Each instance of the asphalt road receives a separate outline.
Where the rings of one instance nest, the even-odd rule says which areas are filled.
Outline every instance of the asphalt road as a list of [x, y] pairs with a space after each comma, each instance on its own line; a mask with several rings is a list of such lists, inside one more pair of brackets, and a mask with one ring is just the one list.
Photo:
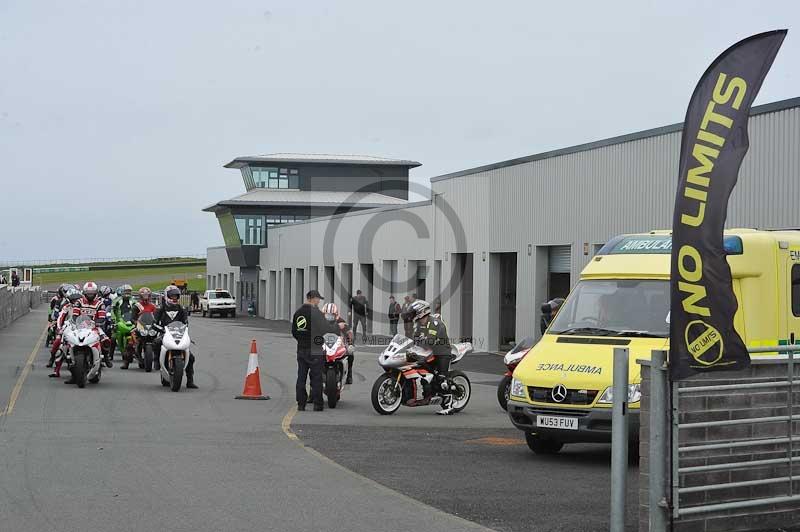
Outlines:
[[[45, 348], [32, 351], [45, 324], [45, 311], [44, 306], [0, 332], [0, 410], [19, 393], [11, 411], [0, 417], [0, 506], [1, 530], [50, 531], [72, 530], [145, 531], [163, 528], [190, 531], [247, 530], [405, 531], [418, 530], [602, 530], [608, 527], [609, 446], [567, 446], [560, 456], [533, 456], [496, 404], [494, 384], [502, 367], [493, 355], [477, 355], [461, 364], [475, 384], [472, 401], [462, 414], [444, 418], [434, 415], [434, 408], [403, 409], [393, 416], [377, 416], [369, 403], [369, 390], [378, 370], [374, 353], [363, 347], [357, 356], [356, 379], [335, 411], [291, 413], [294, 402], [294, 346], [287, 324], [244, 318], [234, 320], [193, 318], [189, 330], [196, 343], [198, 390], [173, 393], [160, 386], [158, 375], [116, 368], [106, 371], [100, 384], [81, 390], [47, 377]], [[245, 374], [250, 338], [258, 340], [264, 391], [273, 398], [269, 401], [236, 401]], [[631, 467], [629, 522], [635, 523], [636, 469]], [[290, 420], [299, 442], [288, 437], [281, 424]]]

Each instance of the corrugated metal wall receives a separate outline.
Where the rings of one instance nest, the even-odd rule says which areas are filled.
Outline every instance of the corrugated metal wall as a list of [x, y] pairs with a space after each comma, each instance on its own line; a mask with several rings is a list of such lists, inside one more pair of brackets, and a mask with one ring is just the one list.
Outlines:
[[[408, 211], [426, 221], [432, 236], [418, 238], [409, 225], [396, 220], [399, 212], [347, 216], [336, 231], [335, 265], [372, 261], [377, 279], [382, 260], [395, 260], [407, 274], [409, 260], [427, 260], [428, 271], [434, 272], [433, 261], [441, 261], [442, 287], [446, 286], [453, 267], [449, 253], [473, 253], [473, 336], [487, 340], [490, 320], [497, 320], [489, 302], [493, 300], [490, 261], [486, 255], [497, 252], [517, 252], [517, 298], [516, 329], [518, 338], [538, 332], [538, 308], [547, 298], [547, 246], [570, 245], [572, 252], [572, 284], [593, 253], [596, 245], [617, 234], [670, 227], [678, 170], [681, 132], [669, 132], [658, 135], [435, 181], [432, 185], [436, 209], [431, 205], [411, 207]], [[750, 121], [751, 148], [743, 164], [729, 208], [728, 226], [762, 227], [799, 227], [800, 171], [800, 109], [796, 107], [754, 115]], [[268, 279], [268, 271], [317, 265], [323, 271], [322, 245], [328, 219], [271, 229], [270, 248], [261, 251], [262, 278]], [[373, 241], [371, 251], [357, 248], [364, 227], [381, 226], [379, 240]], [[455, 294], [443, 293], [443, 317], [458, 314], [449, 305]], [[376, 290], [381, 307], [387, 294]], [[451, 324], [451, 334], [459, 334], [457, 324]], [[464, 237], [459, 244], [458, 232], [463, 231]], [[280, 248], [271, 245], [280, 239]]]

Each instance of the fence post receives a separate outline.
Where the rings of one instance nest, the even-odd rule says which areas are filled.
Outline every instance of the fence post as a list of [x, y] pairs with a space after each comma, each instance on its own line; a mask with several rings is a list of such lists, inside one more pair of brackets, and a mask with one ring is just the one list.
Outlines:
[[612, 449], [611, 478], [611, 503], [610, 532], [625, 532], [625, 512], [628, 451], [628, 427], [627, 420], [628, 378], [629, 368], [628, 363], [629, 353], [628, 348], [614, 348], [613, 367]]
[[667, 528], [666, 509], [666, 477], [665, 454], [668, 449], [666, 434], [667, 412], [667, 403], [666, 398], [667, 388], [666, 361], [668, 352], [661, 350], [653, 350], [651, 354], [649, 413], [650, 418], [649, 433], [649, 528], [650, 532], [666, 532]]

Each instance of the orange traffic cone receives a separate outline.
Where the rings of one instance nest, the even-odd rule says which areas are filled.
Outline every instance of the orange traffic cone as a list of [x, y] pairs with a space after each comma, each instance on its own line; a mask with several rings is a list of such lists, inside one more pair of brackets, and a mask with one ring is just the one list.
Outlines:
[[241, 395], [236, 396], [236, 399], [261, 400], [268, 400], [269, 396], [262, 394], [260, 378], [256, 340], [252, 339], [251, 348], [249, 358], [247, 372], [245, 379], [243, 391]]

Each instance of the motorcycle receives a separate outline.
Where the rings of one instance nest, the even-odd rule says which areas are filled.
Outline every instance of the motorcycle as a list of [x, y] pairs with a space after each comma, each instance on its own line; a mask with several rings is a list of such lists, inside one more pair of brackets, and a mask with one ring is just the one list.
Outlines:
[[136, 326], [136, 344], [143, 346], [139, 355], [139, 348], [136, 349], [136, 355], [137, 359], [146, 372], [151, 372], [154, 360], [154, 344], [157, 332], [153, 327], [154, 323], [154, 318], [152, 312], [143, 312], [138, 318]]
[[72, 374], [73, 379], [79, 388], [84, 388], [87, 382], [96, 383], [100, 381], [102, 369], [102, 356], [100, 338], [100, 334], [94, 321], [89, 316], [79, 316], [65, 328], [63, 337], [69, 347], [66, 352], [66, 359], [68, 367]]
[[330, 408], [335, 408], [341, 396], [345, 375], [344, 362], [349, 354], [348, 350], [353, 348], [345, 345], [343, 337], [334, 333], [326, 333], [323, 337], [323, 351], [325, 356], [324, 383], [324, 392], [328, 400], [328, 404]]
[[169, 386], [173, 392], [178, 392], [181, 387], [183, 379], [185, 366], [189, 360], [189, 350], [191, 343], [187, 324], [178, 321], [174, 321], [166, 325], [162, 340], [160, 354], [161, 380], [162, 386]]
[[116, 338], [122, 343], [119, 343], [119, 348], [122, 354], [122, 359], [130, 364], [136, 357], [140, 369], [144, 367], [144, 362], [140, 356], [137, 356], [137, 352], [135, 343], [135, 339], [132, 334], [135, 326], [131, 321], [131, 311], [123, 313], [122, 319], [115, 322]]
[[[414, 344], [412, 340], [398, 333], [379, 356], [378, 363], [386, 371], [376, 379], [371, 392], [373, 408], [381, 415], [389, 415], [394, 413], [403, 405], [411, 407], [440, 404], [442, 400], [441, 393], [433, 387], [434, 373], [426, 365], [433, 361], [432, 350]], [[471, 396], [471, 384], [465, 373], [452, 369], [447, 376], [446, 387], [452, 394], [454, 412], [459, 412], [465, 408]], [[451, 366], [457, 363], [468, 353], [474, 348], [470, 342], [451, 345]]]
[[525, 337], [512, 348], [504, 357], [504, 363], [507, 369], [498, 385], [497, 394], [498, 401], [501, 407], [506, 411], [509, 398], [511, 382], [514, 370], [534, 345], [534, 340], [530, 337]]
[[103, 326], [103, 330], [110, 341], [103, 348], [103, 354], [107, 356], [109, 360], [113, 360], [116, 347], [116, 339], [115, 324], [111, 316], [113, 315], [112, 310], [112, 305], [106, 303], [105, 309], [107, 317]]

